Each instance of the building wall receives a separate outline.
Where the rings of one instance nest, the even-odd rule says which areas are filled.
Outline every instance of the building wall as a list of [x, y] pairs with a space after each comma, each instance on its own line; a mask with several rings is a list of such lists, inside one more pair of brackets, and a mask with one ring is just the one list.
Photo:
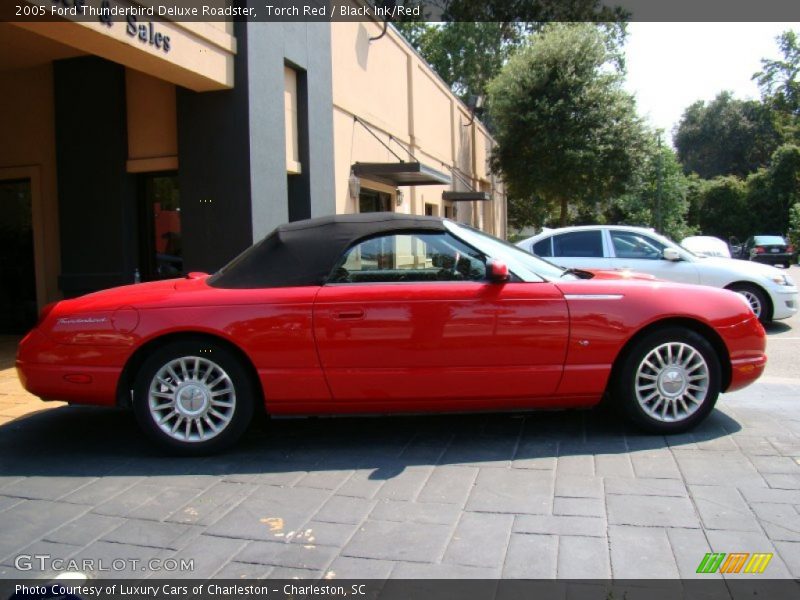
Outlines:
[[138, 255], [135, 224], [137, 220], [136, 177], [125, 170], [128, 156], [125, 70], [122, 66], [97, 57], [88, 56], [54, 62], [54, 78], [55, 144], [57, 165], [61, 256], [61, 272], [58, 285], [66, 295], [76, 295], [133, 281]]
[[[455, 167], [467, 183], [454, 176], [451, 186], [419, 186], [402, 188], [403, 202], [394, 210], [424, 215], [426, 205], [433, 205], [434, 214], [445, 216], [445, 207], [457, 205], [458, 219], [473, 224], [502, 237], [506, 234], [505, 196], [502, 182], [490, 173], [487, 162], [494, 142], [485, 127], [477, 120], [472, 119], [469, 110], [402, 37], [391, 26], [381, 39], [370, 42], [369, 38], [381, 35], [382, 25], [371, 22], [338, 22], [331, 24], [331, 57], [333, 68], [334, 171], [336, 211], [340, 213], [358, 212], [358, 200], [350, 195], [350, 167], [356, 162], [395, 162], [399, 159], [354, 119], [355, 115], [367, 123], [371, 130], [403, 160], [411, 160], [409, 152], [420, 162], [448, 174]], [[493, 201], [448, 203], [441, 199], [442, 191], [465, 191], [471, 188], [491, 192]], [[397, 192], [363, 179], [360, 186], [385, 191]]]
[[[162, 79], [196, 91], [205, 91], [229, 89], [234, 86], [233, 71], [233, 58], [236, 52], [236, 41], [229, 24], [222, 23], [153, 21], [154, 31], [170, 40], [168, 49], [143, 42], [137, 37], [129, 34], [126, 22], [117, 21], [107, 24], [98, 19], [79, 22], [63, 21], [54, 22], [38, 21], [15, 23], [11, 26], [27, 30], [70, 47], [158, 77]], [[139, 17], [137, 24], [149, 27], [149, 17]]]
[[[332, 167], [333, 131], [331, 113], [331, 96], [330, 31], [328, 23], [247, 23], [247, 84], [249, 88], [249, 103], [252, 203], [252, 234], [254, 239], [260, 239], [275, 227], [293, 218], [320, 216], [334, 213]], [[289, 181], [287, 170], [285, 108], [285, 69], [287, 65], [300, 75], [297, 79], [299, 168], [301, 172]]]
[[37, 269], [37, 296], [40, 305], [59, 296], [58, 281], [60, 262], [55, 137], [55, 127], [53, 107], [53, 67], [49, 63], [30, 68], [0, 72], [0, 89], [9, 91], [0, 94], [0, 130], [3, 142], [0, 146], [0, 178], [7, 179], [31, 178], [33, 186], [34, 252]]
[[132, 69], [126, 69], [125, 89], [126, 93], [128, 152], [127, 172], [173, 171], [178, 169], [176, 86], [152, 76]]
[[[334, 212], [332, 168], [331, 73], [329, 54], [329, 29], [327, 23], [236, 23], [235, 30], [239, 51], [234, 62], [235, 87], [231, 90], [207, 93], [178, 90], [179, 177], [187, 243], [184, 247], [187, 268], [209, 271], [218, 268], [248, 246], [291, 218], [318, 216]], [[288, 65], [297, 73], [298, 125], [298, 174], [287, 173], [285, 105], [285, 69]]]
[[[2, 26], [9, 35], [0, 40], [0, 48], [10, 51], [0, 71], [0, 102], [0, 178], [32, 178], [37, 292], [40, 304], [59, 297], [132, 281], [140, 253], [136, 231], [140, 173], [178, 172], [185, 270], [213, 271], [279, 224], [295, 218], [357, 212], [358, 206], [349, 193], [350, 168], [355, 161], [380, 162], [414, 158], [444, 173], [456, 167], [475, 189], [488, 189], [496, 196], [493, 203], [459, 203], [459, 218], [504, 236], [505, 210], [501, 186], [485, 167], [493, 141], [480, 123], [395, 31], [372, 43], [382, 28], [376, 23], [162, 23], [175, 37], [170, 54], [160, 53], [126, 37], [119, 24], [65, 23], [39, 23]], [[428, 204], [436, 215], [447, 214], [440, 195], [446, 189], [468, 189], [455, 177], [452, 186], [405, 187], [401, 203], [396, 189], [376, 182], [362, 182], [367, 187], [391, 194], [394, 210], [424, 214]], [[13, 69], [13, 48], [18, 47], [22, 68]], [[381, 141], [354, 120], [362, 118]], [[287, 97], [293, 102], [287, 122]]]

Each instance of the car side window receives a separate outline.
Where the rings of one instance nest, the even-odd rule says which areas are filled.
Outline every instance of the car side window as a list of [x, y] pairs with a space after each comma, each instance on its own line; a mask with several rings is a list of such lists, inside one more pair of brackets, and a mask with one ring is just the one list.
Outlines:
[[547, 238], [539, 241], [533, 245], [532, 250], [535, 255], [542, 257], [552, 257], [552, 237]]
[[617, 258], [638, 259], [646, 259], [657, 260], [662, 258], [665, 245], [654, 239], [636, 232], [620, 231], [610, 231], [611, 238], [615, 253]]
[[553, 256], [558, 257], [590, 257], [603, 258], [603, 253], [602, 232], [598, 230], [589, 230], [587, 231], [581, 231], [571, 232], [553, 236]]
[[359, 242], [346, 251], [329, 277], [327, 283], [384, 283], [407, 282], [473, 281], [480, 281], [486, 279], [486, 260], [483, 255], [447, 233], [403, 233], [375, 237]]

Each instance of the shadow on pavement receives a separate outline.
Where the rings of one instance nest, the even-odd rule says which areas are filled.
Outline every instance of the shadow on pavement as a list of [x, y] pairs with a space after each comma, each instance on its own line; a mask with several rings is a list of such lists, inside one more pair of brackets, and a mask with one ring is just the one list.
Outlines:
[[792, 329], [792, 327], [787, 323], [779, 321], [774, 321], [769, 323], [764, 326], [765, 330], [768, 335], [783, 333]]
[[692, 433], [666, 437], [645, 435], [624, 425], [616, 415], [606, 410], [534, 412], [535, 413], [382, 417], [257, 420], [239, 444], [222, 455], [197, 458], [179, 458], [162, 455], [139, 430], [131, 412], [118, 409], [64, 406], [28, 415], [0, 427], [0, 475], [57, 477], [76, 476], [232, 475], [356, 469], [374, 469], [369, 479], [392, 479], [409, 466], [426, 465], [475, 464], [479, 466], [522, 466], [563, 456], [610, 454], [674, 447], [721, 438], [741, 430], [740, 423], [718, 409]]

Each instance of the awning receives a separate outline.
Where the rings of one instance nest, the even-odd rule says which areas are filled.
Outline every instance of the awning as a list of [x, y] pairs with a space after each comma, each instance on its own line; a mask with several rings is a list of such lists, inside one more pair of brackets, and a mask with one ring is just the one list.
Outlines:
[[448, 201], [452, 201], [456, 202], [461, 201], [488, 201], [491, 199], [488, 192], [476, 191], [446, 191], [442, 193], [442, 199]]
[[417, 162], [366, 163], [357, 162], [351, 167], [354, 175], [396, 187], [403, 186], [430, 185], [449, 185], [452, 181], [450, 176]]

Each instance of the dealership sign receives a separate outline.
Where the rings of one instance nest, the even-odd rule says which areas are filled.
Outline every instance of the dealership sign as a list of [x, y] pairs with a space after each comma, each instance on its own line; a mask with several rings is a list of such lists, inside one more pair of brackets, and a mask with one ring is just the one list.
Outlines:
[[158, 50], [168, 53], [171, 48], [171, 38], [158, 30], [156, 24], [151, 20], [142, 20], [141, 16], [155, 16], [155, 10], [151, 7], [140, 7], [129, 5], [112, 4], [111, 0], [101, 0], [98, 5], [93, 5], [87, 0], [52, 0], [51, 14], [66, 17], [97, 17], [100, 22], [112, 28], [114, 21], [124, 17], [126, 33], [131, 37]]

